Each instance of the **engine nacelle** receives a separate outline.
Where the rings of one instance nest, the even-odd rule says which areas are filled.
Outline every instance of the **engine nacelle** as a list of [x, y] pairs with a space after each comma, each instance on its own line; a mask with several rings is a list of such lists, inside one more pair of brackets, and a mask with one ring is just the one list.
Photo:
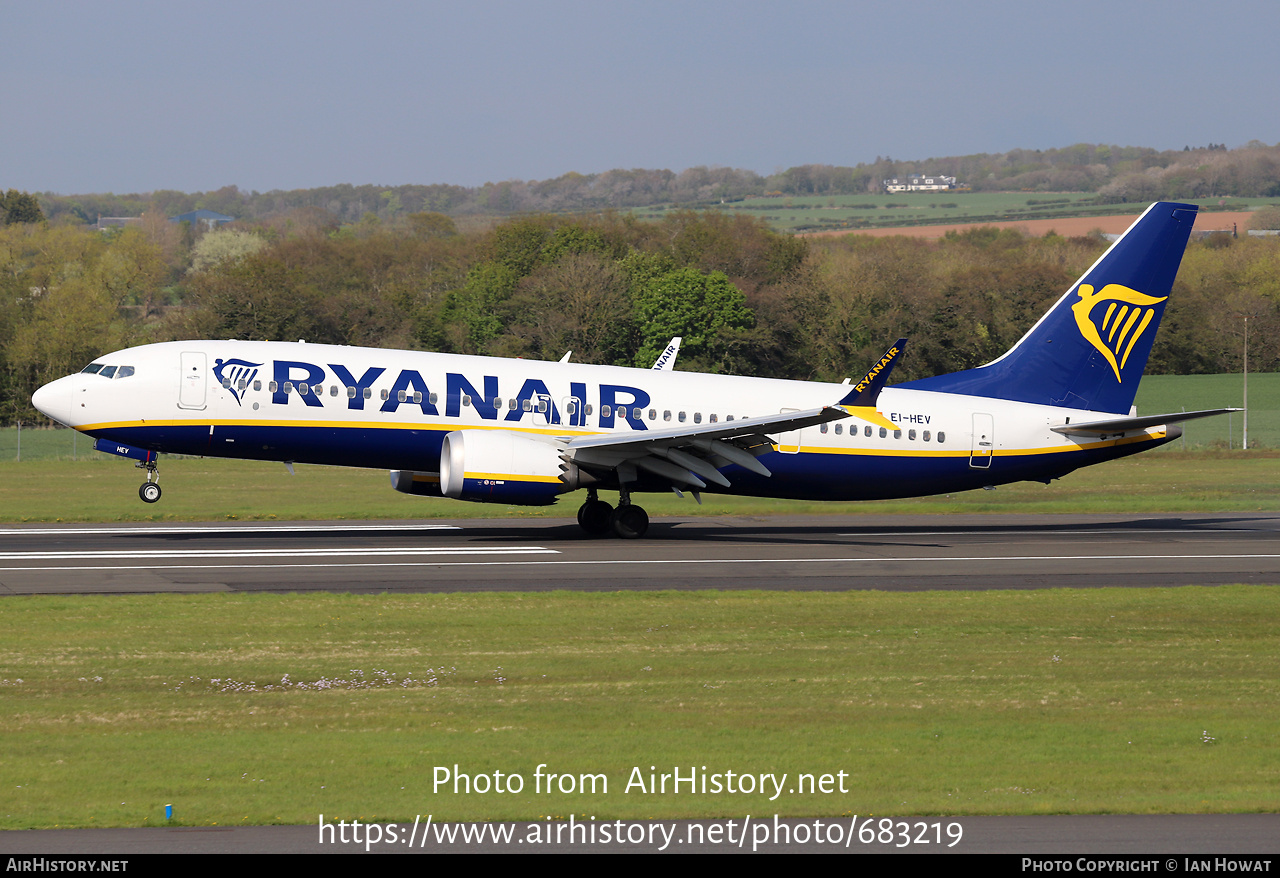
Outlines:
[[394, 490], [407, 494], [438, 497], [442, 496], [440, 485], [440, 477], [438, 473], [403, 470], [390, 470], [391, 483]]
[[522, 505], [549, 505], [555, 502], [558, 495], [574, 489], [561, 477], [567, 468], [561, 458], [561, 448], [553, 443], [509, 431], [495, 430], [463, 430], [449, 433], [443, 441], [440, 466], [440, 492], [447, 497], [477, 502], [489, 502]]

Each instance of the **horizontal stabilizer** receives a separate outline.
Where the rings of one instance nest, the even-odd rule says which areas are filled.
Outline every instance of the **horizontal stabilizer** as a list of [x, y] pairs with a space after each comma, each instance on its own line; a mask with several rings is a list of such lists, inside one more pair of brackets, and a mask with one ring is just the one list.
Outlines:
[[1119, 433], [1160, 425], [1177, 423], [1190, 420], [1241, 411], [1238, 407], [1220, 409], [1173, 413], [1136, 417], [1120, 418], [1074, 424], [1070, 423], [1051, 427], [1052, 432], [1067, 435], [1093, 435]]

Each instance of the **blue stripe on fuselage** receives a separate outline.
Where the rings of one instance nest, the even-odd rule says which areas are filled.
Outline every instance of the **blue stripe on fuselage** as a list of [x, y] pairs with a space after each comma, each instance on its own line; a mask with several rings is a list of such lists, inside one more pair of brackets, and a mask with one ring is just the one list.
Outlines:
[[[811, 451], [794, 454], [771, 452], [760, 459], [774, 475], [765, 478], [734, 465], [721, 468], [731, 483], [729, 490], [709, 486], [706, 492], [817, 500], [859, 500], [900, 498], [956, 492], [1009, 482], [1058, 478], [1076, 469], [1163, 445], [1173, 438], [1169, 437], [1089, 448], [1030, 454], [998, 453], [986, 469], [971, 468], [968, 454], [925, 456]], [[239, 424], [214, 427], [212, 435], [208, 425], [124, 426], [89, 431], [93, 436], [165, 453], [431, 472], [438, 471], [442, 441], [455, 427], [393, 428]], [[666, 483], [642, 483], [636, 490], [668, 491]]]

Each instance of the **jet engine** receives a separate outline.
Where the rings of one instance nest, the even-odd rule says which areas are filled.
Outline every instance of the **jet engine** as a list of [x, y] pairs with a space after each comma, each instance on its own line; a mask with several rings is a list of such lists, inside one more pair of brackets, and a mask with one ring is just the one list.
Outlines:
[[554, 442], [509, 431], [491, 430], [463, 430], [449, 433], [443, 441], [440, 465], [440, 491], [446, 497], [477, 502], [490, 502], [520, 505], [549, 505], [555, 502], [558, 495], [578, 487], [567, 483], [562, 475], [568, 468], [561, 459], [562, 448]]

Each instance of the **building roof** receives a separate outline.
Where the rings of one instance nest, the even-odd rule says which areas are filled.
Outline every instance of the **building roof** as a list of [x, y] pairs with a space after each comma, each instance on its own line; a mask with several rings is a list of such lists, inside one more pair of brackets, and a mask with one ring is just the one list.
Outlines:
[[234, 217], [226, 215], [207, 209], [197, 209], [197, 210], [182, 214], [171, 218], [170, 222], [187, 222], [226, 223], [234, 221]]

